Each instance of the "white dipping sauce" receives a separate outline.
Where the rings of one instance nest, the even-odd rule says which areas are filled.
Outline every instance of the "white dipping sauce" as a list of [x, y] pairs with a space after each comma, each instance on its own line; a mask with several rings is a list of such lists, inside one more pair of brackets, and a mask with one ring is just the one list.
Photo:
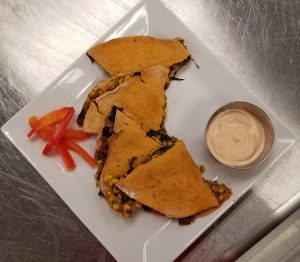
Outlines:
[[264, 148], [265, 138], [263, 127], [257, 118], [247, 111], [239, 109], [229, 109], [220, 113], [213, 118], [208, 127], [206, 137], [207, 135], [207, 144], [214, 157], [226, 165], [231, 166], [243, 166], [249, 164], [258, 157]]

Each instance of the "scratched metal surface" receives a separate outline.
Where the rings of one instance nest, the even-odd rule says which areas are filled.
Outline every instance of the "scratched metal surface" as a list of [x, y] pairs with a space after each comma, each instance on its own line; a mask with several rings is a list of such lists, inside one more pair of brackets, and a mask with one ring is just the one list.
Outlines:
[[[190, 28], [233, 72], [240, 79], [262, 99], [277, 114], [289, 125], [299, 139], [300, 135], [300, 2], [296, 0], [219, 0], [179, 1], [165, 0], [169, 6]], [[0, 126], [4, 123], [42, 90], [98, 38], [120, 19], [131, 8], [139, 1], [135, 0], [125, 1], [95, 0], [86, 1], [56, 0], [0, 0]], [[1, 133], [0, 143], [0, 261], [113, 261], [112, 257], [84, 226], [24, 158]], [[298, 143], [266, 174], [246, 196], [192, 246], [180, 259], [184, 261], [211, 261], [221, 255], [224, 251], [248, 233], [251, 228], [300, 190], [300, 147]]]

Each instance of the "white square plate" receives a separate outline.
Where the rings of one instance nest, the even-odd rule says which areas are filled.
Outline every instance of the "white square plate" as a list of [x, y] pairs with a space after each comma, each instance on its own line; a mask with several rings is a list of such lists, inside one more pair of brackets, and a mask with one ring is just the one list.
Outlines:
[[[98, 190], [95, 185], [94, 172], [80, 159], [76, 159], [78, 164], [77, 169], [72, 173], [65, 172], [60, 159], [56, 156], [49, 158], [43, 157], [41, 152], [44, 144], [40, 139], [27, 139], [26, 134], [29, 128], [26, 121], [29, 116], [36, 114], [40, 115], [63, 106], [72, 105], [79, 112], [89, 90], [98, 80], [106, 77], [104, 72], [84, 54], [78, 59], [35, 99], [26, 106], [12, 118], [2, 127], [2, 131], [36, 169], [87, 227], [111, 253], [119, 261], [170, 261], [175, 258], [198, 237], [242, 196], [275, 161], [279, 159], [288, 148], [295, 142], [295, 138], [291, 132], [271, 111], [237, 80], [233, 76], [214, 56], [162, 2], [149, 0], [142, 2], [135, 7], [108, 32], [100, 38], [99, 42], [118, 37], [129, 35], [151, 35], [163, 38], [173, 38], [180, 36], [185, 39], [185, 43], [193, 57], [200, 65], [200, 70], [191, 62], [179, 72], [178, 76], [186, 81], [173, 81], [167, 91], [167, 115], [166, 126], [169, 133], [183, 139], [190, 153], [198, 164], [203, 163], [206, 167], [205, 177], [212, 179], [218, 175], [219, 180], [230, 186], [233, 191], [233, 195], [227, 202], [214, 212], [202, 218], [198, 218], [194, 223], [188, 226], [179, 226], [177, 222], [164, 217], [156, 216], [150, 213], [140, 212], [131, 220], [125, 220], [109, 208], [105, 201], [97, 196]], [[250, 102], [257, 105], [266, 111], [272, 120], [276, 135], [274, 146], [271, 154], [265, 162], [258, 167], [247, 171], [237, 171], [226, 168], [218, 164], [209, 154], [205, 146], [203, 137], [206, 124], [213, 111], [226, 103], [237, 100]], [[88, 140], [84, 146], [93, 153], [95, 140]]]

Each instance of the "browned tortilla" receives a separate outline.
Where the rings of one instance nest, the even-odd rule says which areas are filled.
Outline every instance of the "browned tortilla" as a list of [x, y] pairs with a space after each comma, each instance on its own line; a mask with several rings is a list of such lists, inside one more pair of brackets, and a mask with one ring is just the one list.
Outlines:
[[123, 113], [130, 117], [135, 121], [146, 131], [150, 129], [158, 130], [159, 129], [164, 117], [164, 111], [165, 103], [164, 88], [168, 75], [169, 70], [162, 66], [154, 66], [143, 71], [140, 77], [134, 77], [120, 84], [118, 87], [111, 91], [105, 93], [99, 97], [92, 103], [91, 103], [84, 120], [83, 131], [98, 134], [104, 126], [106, 118], [110, 115], [113, 105], [123, 109]]
[[115, 75], [107, 79], [101, 80], [89, 91], [88, 96], [87, 96], [82, 109], [77, 119], [77, 123], [82, 126], [83, 124], [86, 113], [91, 103], [97, 99], [95, 98], [97, 98], [106, 92], [111, 91], [117, 87], [118, 85], [127, 80], [133, 77], [134, 77], [134, 73], [121, 73], [116, 75]]
[[146, 134], [136, 122], [131, 119], [121, 112], [117, 111], [114, 124], [113, 135], [108, 139], [109, 147], [108, 154], [101, 174], [100, 181], [100, 185], [101, 191], [106, 197], [106, 191], [109, 190], [108, 183], [104, 182], [104, 177], [109, 175], [113, 178], [119, 178], [125, 175], [130, 168], [130, 162], [133, 162], [134, 158], [134, 164], [139, 164], [146, 159], [149, 153], [160, 148], [161, 144], [150, 138]]
[[188, 217], [208, 209], [215, 207], [219, 205], [217, 200], [207, 184], [203, 180], [199, 169], [193, 160], [182, 142], [177, 142], [173, 147], [161, 155], [144, 164], [138, 166], [124, 179], [117, 184], [117, 187], [129, 196], [139, 202], [169, 217], [180, 218]]
[[111, 76], [121, 72], [123, 73], [130, 72], [140, 72], [149, 67], [156, 65], [162, 65], [168, 68], [177, 63], [184, 62], [190, 55], [188, 51], [181, 42], [174, 40], [168, 40], [160, 39], [149, 36], [135, 36], [131, 37], [117, 38], [95, 46], [88, 51], [88, 55], [92, 58], [107, 71]]

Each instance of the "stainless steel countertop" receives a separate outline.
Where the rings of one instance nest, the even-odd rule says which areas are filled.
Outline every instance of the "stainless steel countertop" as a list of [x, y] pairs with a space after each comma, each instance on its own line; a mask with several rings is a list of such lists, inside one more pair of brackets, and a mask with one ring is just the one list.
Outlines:
[[[166, 3], [188, 26], [232, 71], [245, 85], [252, 90], [293, 130], [299, 140], [300, 136], [300, 2], [296, 0], [209, 0], [189, 1], [165, 0]], [[100, 0], [78, 1], [40, 0], [0, 0], [0, 126], [4, 123], [48, 85], [58, 75], [138, 2], [137, 0], [120, 1]], [[0, 261], [113, 261], [112, 257], [76, 217], [33, 168], [5, 137], [0, 133], [1, 156], [0, 161]], [[211, 261], [222, 255], [224, 251], [249, 234], [249, 230], [300, 191], [300, 147], [298, 142], [258, 183], [179, 259], [186, 261]]]

